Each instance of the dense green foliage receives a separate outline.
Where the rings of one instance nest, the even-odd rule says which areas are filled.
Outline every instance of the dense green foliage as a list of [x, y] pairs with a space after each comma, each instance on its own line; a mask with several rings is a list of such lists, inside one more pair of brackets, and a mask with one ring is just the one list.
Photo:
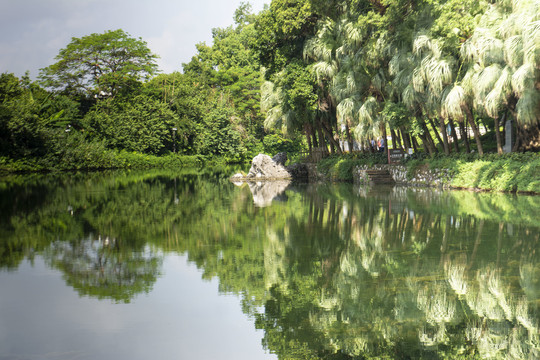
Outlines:
[[121, 92], [127, 93], [132, 91], [139, 85], [141, 80], [150, 78], [157, 70], [155, 60], [157, 56], [151, 53], [143, 39], [135, 39], [120, 29], [114, 31], [107, 31], [102, 34], [93, 34], [79, 38], [73, 38], [66, 48], [60, 50], [56, 58], [57, 62], [42, 70], [41, 77], [45, 86], [55, 89], [59, 89], [67, 93], [75, 95], [79, 94], [98, 97], [107, 96], [113, 96]]
[[[456, 188], [477, 189], [489, 191], [520, 192], [540, 194], [540, 155], [536, 153], [512, 153], [514, 154], [499, 155], [493, 154], [481, 157], [475, 154], [440, 155], [433, 157], [416, 155], [402, 161], [406, 167], [409, 180], [413, 178], [418, 171], [426, 167], [431, 169], [444, 171], [446, 176], [440, 179], [444, 185]], [[353, 181], [353, 172], [356, 166], [365, 165], [372, 166], [376, 164], [386, 164], [386, 157], [381, 154], [373, 155], [352, 154], [345, 156], [332, 156], [322, 160], [318, 165], [318, 170], [327, 178], [338, 181]]]
[[[39, 83], [4, 72], [0, 79], [0, 154], [8, 164], [39, 164], [35, 169], [108, 168], [122, 165], [123, 152], [169, 157], [171, 153], [219, 158], [228, 163], [245, 163], [262, 151], [272, 155], [279, 151], [287, 151], [291, 160], [305, 153], [329, 155], [357, 152], [351, 159], [376, 163], [363, 155], [379, 150], [371, 143], [378, 139], [385, 140], [384, 153], [390, 148], [411, 149], [420, 157], [428, 154], [437, 160], [436, 154], [477, 153], [508, 152], [538, 151], [540, 147], [540, 47], [537, 15], [540, 11], [540, 0], [519, 1], [425, 0], [420, 1], [338, 0], [274, 0], [258, 14], [252, 13], [249, 3], [242, 3], [234, 15], [234, 26], [212, 29], [213, 44], [198, 43], [196, 54], [183, 67], [183, 73], [157, 74], [156, 55], [152, 54], [143, 40], [134, 38], [120, 29], [73, 39], [56, 57], [56, 62], [40, 71]], [[532, 189], [524, 185], [478, 182], [485, 189]], [[350, 157], [340, 159], [338, 179], [349, 179]], [[488, 158], [511, 169], [493, 157]]]

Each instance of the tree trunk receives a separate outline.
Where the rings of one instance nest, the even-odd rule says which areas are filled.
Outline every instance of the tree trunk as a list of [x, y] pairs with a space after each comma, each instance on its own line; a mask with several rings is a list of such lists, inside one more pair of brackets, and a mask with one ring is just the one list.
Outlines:
[[430, 154], [433, 154], [438, 152], [433, 139], [427, 126], [427, 125], [424, 120], [420, 118], [419, 121], [424, 132], [423, 137], [421, 136], [422, 141], [423, 141], [425, 146], [423, 147], [427, 147]]
[[423, 144], [424, 150], [428, 150], [426, 151], [431, 155], [435, 154], [434, 153], [431, 145], [427, 139], [426, 134], [425, 136], [425, 132], [424, 134], [419, 134], [420, 139], [421, 139]]
[[326, 122], [322, 121], [321, 123], [323, 131], [327, 136], [328, 141], [329, 141], [332, 148], [333, 148], [332, 151], [337, 151], [340, 155], [342, 152], [341, 148], [338, 142], [333, 138], [332, 129]]
[[416, 154], [418, 151], [419, 146], [415, 137], [411, 135], [411, 141], [413, 148], [413, 149]]
[[393, 149], [401, 148], [398, 146], [397, 137], [396, 133], [392, 127], [390, 130], [392, 139]]
[[501, 118], [500, 122], [498, 118], [494, 118], [494, 123], [495, 131], [497, 146], [497, 151], [499, 155], [502, 155], [503, 153], [502, 139], [500, 129], [501, 121], [503, 125], [505, 122], [506, 113], [504, 113]]
[[347, 139], [349, 146], [349, 152], [353, 152], [353, 148], [354, 144], [351, 133], [350, 132], [349, 124], [347, 122], [346, 127], [346, 133]]
[[464, 121], [460, 121], [462, 122], [459, 122], [460, 133], [464, 143], [466, 150], [467, 154], [471, 152], [470, 145], [468, 140], [468, 136], [466, 128], [466, 125]]
[[483, 155], [483, 147], [481, 142], [480, 135], [478, 128], [474, 120], [472, 113], [468, 107], [469, 106], [464, 106], [464, 108], [466, 112], [468, 121], [472, 128], [476, 143], [479, 156], [482, 157]]
[[455, 152], [458, 153], [460, 152], [459, 145], [459, 141], [456, 130], [454, 122], [452, 119], [449, 119], [449, 123], [451, 130], [451, 135], [453, 139], [453, 144]]
[[513, 126], [515, 126], [515, 141], [512, 150], [512, 152], [516, 152], [519, 150], [521, 143], [522, 135], [521, 137], [522, 127], [517, 125], [515, 120], [513, 123]]
[[318, 140], [319, 146], [319, 148], [321, 148], [325, 154], [328, 154], [328, 148], [326, 144], [325, 138], [323, 133], [322, 126], [319, 120], [316, 123], [317, 127], [317, 131], [319, 142]]
[[313, 148], [317, 148], [319, 147], [317, 139], [316, 132], [313, 126], [313, 124], [308, 124], [308, 127], [312, 141]]
[[401, 137], [401, 134], [398, 128], [395, 132], [396, 140], [397, 144], [397, 148], [404, 149], [403, 144]]
[[445, 154], [448, 155], [450, 154], [450, 149], [448, 141], [448, 136], [446, 128], [445, 121], [442, 117], [439, 117], [439, 128], [443, 141], [443, 146]]
[[383, 125], [381, 126], [383, 135], [384, 143], [384, 153], [386, 157], [388, 154], [388, 149], [387, 136], [386, 125]]
[[[433, 120], [434, 119], [428, 118], [428, 122], [431, 126], [433, 130], [438, 143], [439, 144], [440, 144], [444, 151], [443, 141], [441, 138], [438, 127], [435, 124]], [[437, 149], [438, 151], [437, 145], [433, 139], [433, 144], [436, 150]], [[431, 135], [430, 137], [432, 138]]]
[[403, 144], [405, 148], [405, 149], [403, 150], [408, 151], [408, 149], [412, 147], [411, 144], [409, 136], [409, 134], [401, 128], [400, 130], [399, 130], [401, 134], [401, 138], [403, 139]]

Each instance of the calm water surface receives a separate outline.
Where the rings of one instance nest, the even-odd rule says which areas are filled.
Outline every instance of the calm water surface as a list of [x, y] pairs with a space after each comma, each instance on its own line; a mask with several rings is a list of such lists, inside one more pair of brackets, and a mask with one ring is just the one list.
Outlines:
[[0, 359], [362, 359], [366, 358], [423, 359], [540, 359], [540, 197], [389, 187], [361, 187], [349, 184], [332, 185], [248, 184], [238, 186], [227, 181], [232, 171], [217, 172], [123, 172], [65, 175], [16, 176], [0, 179]]

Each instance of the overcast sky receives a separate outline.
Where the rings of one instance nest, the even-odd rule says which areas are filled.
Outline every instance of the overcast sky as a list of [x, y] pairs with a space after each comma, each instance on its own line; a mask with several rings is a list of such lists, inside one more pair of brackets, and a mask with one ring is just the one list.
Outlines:
[[[212, 40], [211, 33], [212, 28], [232, 26], [234, 12], [243, 0], [0, 0], [0, 73], [9, 72], [21, 77], [28, 69], [32, 78], [36, 78], [40, 69], [52, 64], [60, 49], [65, 47], [73, 37], [80, 37], [94, 33], [102, 33], [107, 30], [122, 29], [134, 37], [145, 40], [152, 52], [160, 56], [158, 63], [160, 70], [165, 73], [182, 70], [181, 63], [187, 63], [196, 52], [195, 44], [199, 42], [210, 44]], [[271, 0], [249, 0], [254, 12], [258, 13]]]

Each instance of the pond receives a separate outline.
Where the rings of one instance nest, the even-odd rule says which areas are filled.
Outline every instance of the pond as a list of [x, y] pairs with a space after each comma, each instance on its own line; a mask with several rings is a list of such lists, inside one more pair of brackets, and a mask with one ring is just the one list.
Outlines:
[[179, 171], [117, 172], [10, 176], [0, 180], [0, 359], [280, 359], [308, 359], [421, 358], [540, 359], [540, 196], [531, 196], [398, 187], [363, 187], [351, 184], [231, 184], [232, 169], [211, 171]]

